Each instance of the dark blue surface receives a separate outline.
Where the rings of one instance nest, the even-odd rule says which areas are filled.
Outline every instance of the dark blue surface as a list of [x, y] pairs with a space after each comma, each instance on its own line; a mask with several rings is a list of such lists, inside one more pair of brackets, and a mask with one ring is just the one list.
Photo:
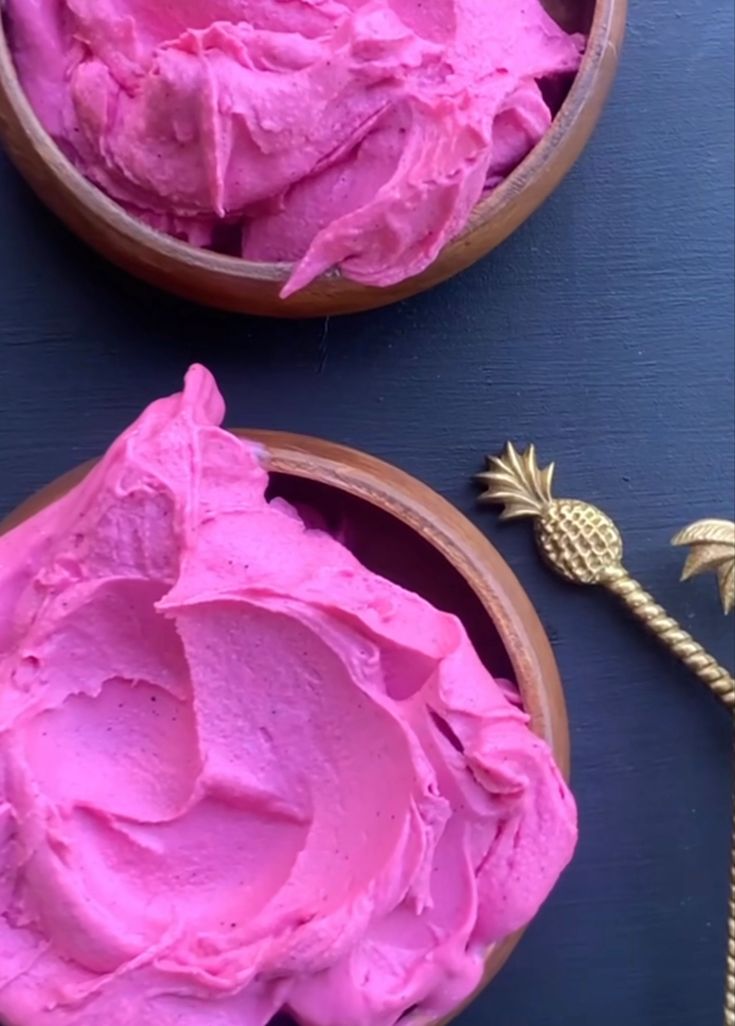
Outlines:
[[430, 294], [389, 310], [330, 323], [268, 323], [213, 314], [153, 294], [118, 275], [74, 241], [43, 211], [0, 156], [0, 261], [4, 296], [0, 314], [0, 451], [3, 510], [82, 458], [98, 453], [150, 398], [175, 389], [190, 359], [202, 359], [217, 373], [228, 401], [230, 423], [284, 428], [322, 435], [367, 449], [422, 477], [481, 523], [525, 583], [554, 640], [568, 695], [582, 833], [577, 859], [500, 978], [457, 1024], [463, 1026], [709, 1026], [720, 1022], [727, 868], [729, 767], [727, 718], [698, 686], [640, 633], [604, 595], [565, 587], [540, 567], [525, 526], [500, 528], [493, 512], [477, 512], [469, 477], [506, 438], [537, 441], [541, 454], [557, 459], [559, 489], [602, 504], [623, 526], [630, 569], [724, 661], [735, 663], [732, 629], [718, 609], [714, 578], [678, 585], [682, 555], [667, 546], [676, 529], [700, 516], [732, 517], [735, 502], [733, 284], [733, 0], [632, 0], [629, 37], [618, 83], [601, 127], [577, 168], [545, 208], [502, 249], [465, 275]]

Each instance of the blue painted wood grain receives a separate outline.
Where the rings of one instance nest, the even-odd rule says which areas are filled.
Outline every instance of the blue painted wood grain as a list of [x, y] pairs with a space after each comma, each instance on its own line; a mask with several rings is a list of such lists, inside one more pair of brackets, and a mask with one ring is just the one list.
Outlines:
[[205, 360], [223, 384], [232, 424], [278, 427], [322, 435], [365, 448], [424, 478], [480, 523], [518, 572], [548, 626], [565, 679], [572, 724], [575, 784], [582, 818], [578, 858], [501, 976], [457, 1026], [715, 1026], [720, 1015], [728, 836], [729, 744], [726, 719], [693, 681], [635, 629], [605, 596], [566, 588], [539, 566], [525, 527], [499, 527], [493, 513], [477, 512], [468, 478], [505, 439], [535, 440], [542, 455], [557, 459], [559, 488], [605, 506], [624, 528], [629, 567], [724, 660], [735, 663], [732, 629], [718, 612], [713, 579], [677, 584], [682, 556], [667, 547], [674, 530], [699, 516], [732, 516], [735, 497], [733, 282], [733, 0], [633, 0], [621, 73], [604, 120], [578, 167], [543, 210], [495, 255], [435, 292], [386, 311], [331, 322], [323, 323], [275, 324], [211, 313], [154, 294], [113, 271], [73, 240], [44, 212], [0, 156], [0, 457], [3, 510], [72, 464], [99, 452], [150, 398], [176, 389], [189, 360]]

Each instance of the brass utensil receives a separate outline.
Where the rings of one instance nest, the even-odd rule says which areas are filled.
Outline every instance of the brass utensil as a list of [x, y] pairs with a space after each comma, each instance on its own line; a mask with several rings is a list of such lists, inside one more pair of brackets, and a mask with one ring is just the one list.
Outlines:
[[[706, 572], [717, 572], [721, 600], [724, 612], [728, 614], [735, 605], [735, 522], [712, 519], [696, 521], [677, 534], [672, 541], [674, 545], [692, 547], [682, 574], [682, 581]], [[734, 787], [733, 826], [731, 853], [727, 959], [726, 964], [725, 1026], [735, 1026], [735, 791]]]
[[[554, 499], [552, 495], [553, 463], [542, 469], [538, 465], [534, 445], [521, 454], [509, 443], [501, 457], [488, 457], [488, 469], [477, 478], [486, 487], [479, 501], [503, 505], [502, 520], [532, 517], [538, 549], [549, 566], [569, 582], [603, 586], [620, 598], [637, 619], [705, 684], [731, 712], [735, 714], [735, 679], [693, 637], [678, 624], [628, 572], [623, 565], [623, 544], [621, 534], [612, 520], [596, 506], [573, 499]], [[685, 579], [713, 570], [718, 576], [721, 600], [726, 614], [735, 604], [735, 523], [722, 520], [703, 520], [692, 524], [674, 537], [673, 544], [692, 547], [681, 578]], [[734, 807], [731, 858], [724, 1020], [725, 1026], [735, 1026], [735, 811]]]
[[537, 544], [544, 559], [559, 574], [572, 583], [601, 585], [616, 595], [640, 621], [728, 707], [735, 709], [735, 679], [691, 635], [678, 624], [628, 572], [622, 564], [623, 544], [621, 534], [612, 520], [596, 506], [573, 499], [554, 499], [551, 491], [554, 463], [543, 469], [539, 468], [533, 444], [522, 455], [509, 442], [503, 457], [488, 457], [488, 470], [477, 477], [486, 487], [479, 501], [505, 506], [500, 519], [533, 518]]
[[707, 519], [694, 522], [675, 536], [671, 544], [679, 546], [689, 546], [692, 550], [687, 558], [682, 574], [683, 582], [702, 573], [713, 571], [717, 573], [721, 600], [724, 612], [728, 614], [735, 606], [735, 522], [716, 519]]

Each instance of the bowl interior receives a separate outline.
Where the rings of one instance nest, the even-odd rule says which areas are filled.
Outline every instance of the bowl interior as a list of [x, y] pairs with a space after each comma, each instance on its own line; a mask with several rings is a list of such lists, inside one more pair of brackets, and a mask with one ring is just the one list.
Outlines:
[[594, 17], [597, 0], [541, 0], [543, 6], [550, 15], [567, 31], [589, 33]]
[[371, 570], [420, 595], [441, 610], [454, 614], [463, 624], [485, 666], [494, 676], [514, 680], [515, 675], [510, 657], [497, 629], [477, 595], [459, 572], [426, 538], [389, 512], [354, 495], [321, 482], [282, 474], [272, 474], [269, 495], [282, 497], [299, 509], [306, 522], [325, 529], [338, 538]]

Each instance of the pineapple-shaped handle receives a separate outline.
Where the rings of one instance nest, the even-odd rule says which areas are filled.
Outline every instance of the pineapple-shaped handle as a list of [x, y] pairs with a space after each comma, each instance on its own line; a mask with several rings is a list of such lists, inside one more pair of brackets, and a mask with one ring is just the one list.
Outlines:
[[730, 674], [641, 587], [622, 565], [623, 545], [620, 533], [611, 519], [596, 506], [576, 500], [552, 498], [553, 464], [541, 470], [533, 447], [521, 454], [509, 443], [503, 456], [488, 458], [488, 470], [477, 477], [485, 487], [479, 501], [503, 505], [502, 519], [533, 517], [537, 544], [546, 562], [560, 575], [573, 583], [602, 585], [622, 600], [631, 612], [682, 662], [702, 680], [727, 706], [735, 709], [735, 682]]

